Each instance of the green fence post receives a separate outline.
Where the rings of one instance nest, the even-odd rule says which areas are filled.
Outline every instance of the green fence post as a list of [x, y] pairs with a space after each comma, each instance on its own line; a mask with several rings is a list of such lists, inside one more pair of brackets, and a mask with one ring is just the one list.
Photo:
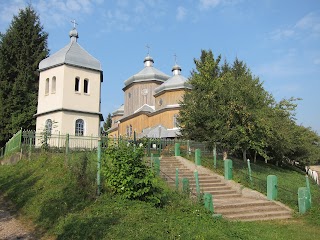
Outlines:
[[188, 178], [184, 178], [182, 179], [183, 189], [183, 193], [188, 194], [189, 196], [190, 192], [190, 188], [189, 179]]
[[299, 187], [298, 190], [298, 199], [299, 213], [302, 214], [306, 213], [310, 208], [310, 198], [308, 189], [305, 187]]
[[176, 172], [175, 179], [176, 190], [179, 190], [179, 170], [180, 169], [176, 168]]
[[97, 158], [97, 195], [99, 196], [101, 192], [101, 139], [98, 140]]
[[149, 138], [148, 137], [147, 144], [147, 154], [149, 157], [151, 152], [150, 145], [151, 143]]
[[189, 150], [190, 148], [190, 142], [191, 141], [187, 140], [187, 156], [191, 155], [190, 154]]
[[154, 161], [153, 157], [153, 153], [151, 153], [150, 162], [150, 168], [153, 168], [153, 161]]
[[268, 175], [267, 178], [267, 199], [270, 200], [276, 200], [277, 198], [278, 193], [277, 184], [278, 186], [277, 181], [277, 177], [274, 175]]
[[29, 140], [29, 160], [31, 160], [32, 148], [32, 139], [30, 135]]
[[212, 213], [214, 212], [213, 201], [212, 196], [213, 195], [209, 193], [205, 193], [204, 196], [204, 205], [206, 209]]
[[310, 183], [309, 180], [308, 175], [306, 175], [306, 186], [309, 193], [310, 206], [310, 208], [312, 204], [311, 195]]
[[160, 174], [160, 161], [159, 157], [155, 157], [154, 163], [155, 169], [155, 174], [158, 175]]
[[224, 175], [226, 180], [232, 180], [233, 176], [232, 169], [233, 168], [232, 164], [232, 160], [228, 159], [227, 159], [225, 160], [224, 161]]
[[201, 166], [201, 150], [200, 149], [196, 149], [195, 152], [195, 164], [199, 166]]
[[213, 153], [214, 167], [216, 170], [217, 166], [217, 157], [216, 144], [214, 144]]
[[69, 150], [69, 134], [66, 134], [65, 147], [65, 164], [67, 165], [68, 164]]
[[175, 156], [181, 156], [180, 149], [180, 143], [175, 143]]
[[196, 170], [195, 169], [194, 174], [196, 186], [196, 191], [198, 199], [199, 201], [200, 199], [200, 189], [199, 180], [198, 171]]
[[252, 189], [252, 174], [250, 161], [251, 160], [247, 159], [248, 170], [248, 174], [250, 182], [251, 187]]

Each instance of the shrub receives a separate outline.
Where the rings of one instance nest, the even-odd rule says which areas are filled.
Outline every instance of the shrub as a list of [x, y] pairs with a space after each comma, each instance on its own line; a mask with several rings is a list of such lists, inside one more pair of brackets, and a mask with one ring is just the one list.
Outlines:
[[137, 147], [131, 144], [120, 143], [119, 145], [109, 146], [105, 153], [104, 162], [102, 169], [102, 173], [105, 178], [105, 183], [106, 187], [116, 194], [119, 194], [127, 199], [135, 199], [150, 202], [155, 205], [159, 206], [163, 204], [165, 197], [163, 190], [159, 185], [152, 170], [142, 162], [144, 154], [143, 148]]

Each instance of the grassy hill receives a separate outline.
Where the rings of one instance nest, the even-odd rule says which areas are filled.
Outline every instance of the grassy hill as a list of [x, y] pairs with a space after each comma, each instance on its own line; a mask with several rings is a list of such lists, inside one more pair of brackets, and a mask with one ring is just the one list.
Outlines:
[[[167, 195], [166, 204], [160, 208], [155, 207], [150, 204], [140, 201], [125, 200], [106, 191], [99, 197], [95, 197], [95, 155], [89, 156], [87, 163], [83, 154], [74, 153], [66, 164], [63, 154], [45, 154], [34, 156], [31, 161], [23, 160], [16, 165], [6, 166], [0, 166], [0, 191], [6, 198], [11, 200], [24, 220], [33, 223], [39, 238], [48, 239], [162, 239], [310, 239], [320, 237], [320, 193], [316, 186], [312, 184], [313, 207], [309, 213], [303, 216], [296, 215], [293, 219], [284, 221], [250, 222], [230, 222], [223, 219], [213, 219], [203, 206], [169, 189], [162, 183]], [[305, 178], [303, 174], [274, 167], [259, 165], [259, 171], [253, 169], [256, 175], [261, 177], [272, 168], [272, 172], [279, 177], [279, 186], [289, 189], [296, 189], [305, 184]]]

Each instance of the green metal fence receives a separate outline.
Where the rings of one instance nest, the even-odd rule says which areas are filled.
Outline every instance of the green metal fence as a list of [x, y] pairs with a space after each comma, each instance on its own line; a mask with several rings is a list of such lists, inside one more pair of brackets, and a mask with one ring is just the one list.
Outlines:
[[21, 146], [22, 129], [15, 134], [13, 136], [6, 144], [4, 150], [5, 151], [1, 150], [1, 152], [4, 152], [3, 156], [6, 156], [12, 153], [20, 150]]

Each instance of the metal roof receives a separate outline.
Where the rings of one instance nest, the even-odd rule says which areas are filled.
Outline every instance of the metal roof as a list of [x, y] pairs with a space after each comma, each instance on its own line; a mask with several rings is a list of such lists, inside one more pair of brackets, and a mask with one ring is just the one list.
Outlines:
[[176, 65], [175, 65], [172, 70], [174, 75], [165, 82], [163, 83], [153, 91], [157, 94], [163, 91], [169, 90], [184, 89], [191, 89], [191, 86], [188, 82], [187, 84], [188, 79], [181, 75], [181, 70], [180, 66]]
[[85, 50], [77, 43], [78, 34], [76, 29], [72, 29], [69, 34], [71, 39], [70, 43], [63, 48], [58, 51], [47, 58], [43, 60], [39, 63], [39, 70], [42, 71], [54, 67], [65, 64], [85, 68], [100, 71], [102, 71], [101, 65], [99, 61], [91, 55]]
[[134, 75], [130, 77], [124, 82], [125, 86], [127, 86], [135, 82], [155, 81], [165, 82], [170, 76], [153, 67], [153, 59], [149, 56], [147, 56], [144, 60], [145, 67], [141, 71]]
[[143, 133], [138, 134], [138, 138], [146, 137], [151, 138], [174, 138], [179, 136], [180, 134], [180, 128], [168, 129], [162, 125], [158, 125], [151, 128], [144, 129], [142, 132]]

